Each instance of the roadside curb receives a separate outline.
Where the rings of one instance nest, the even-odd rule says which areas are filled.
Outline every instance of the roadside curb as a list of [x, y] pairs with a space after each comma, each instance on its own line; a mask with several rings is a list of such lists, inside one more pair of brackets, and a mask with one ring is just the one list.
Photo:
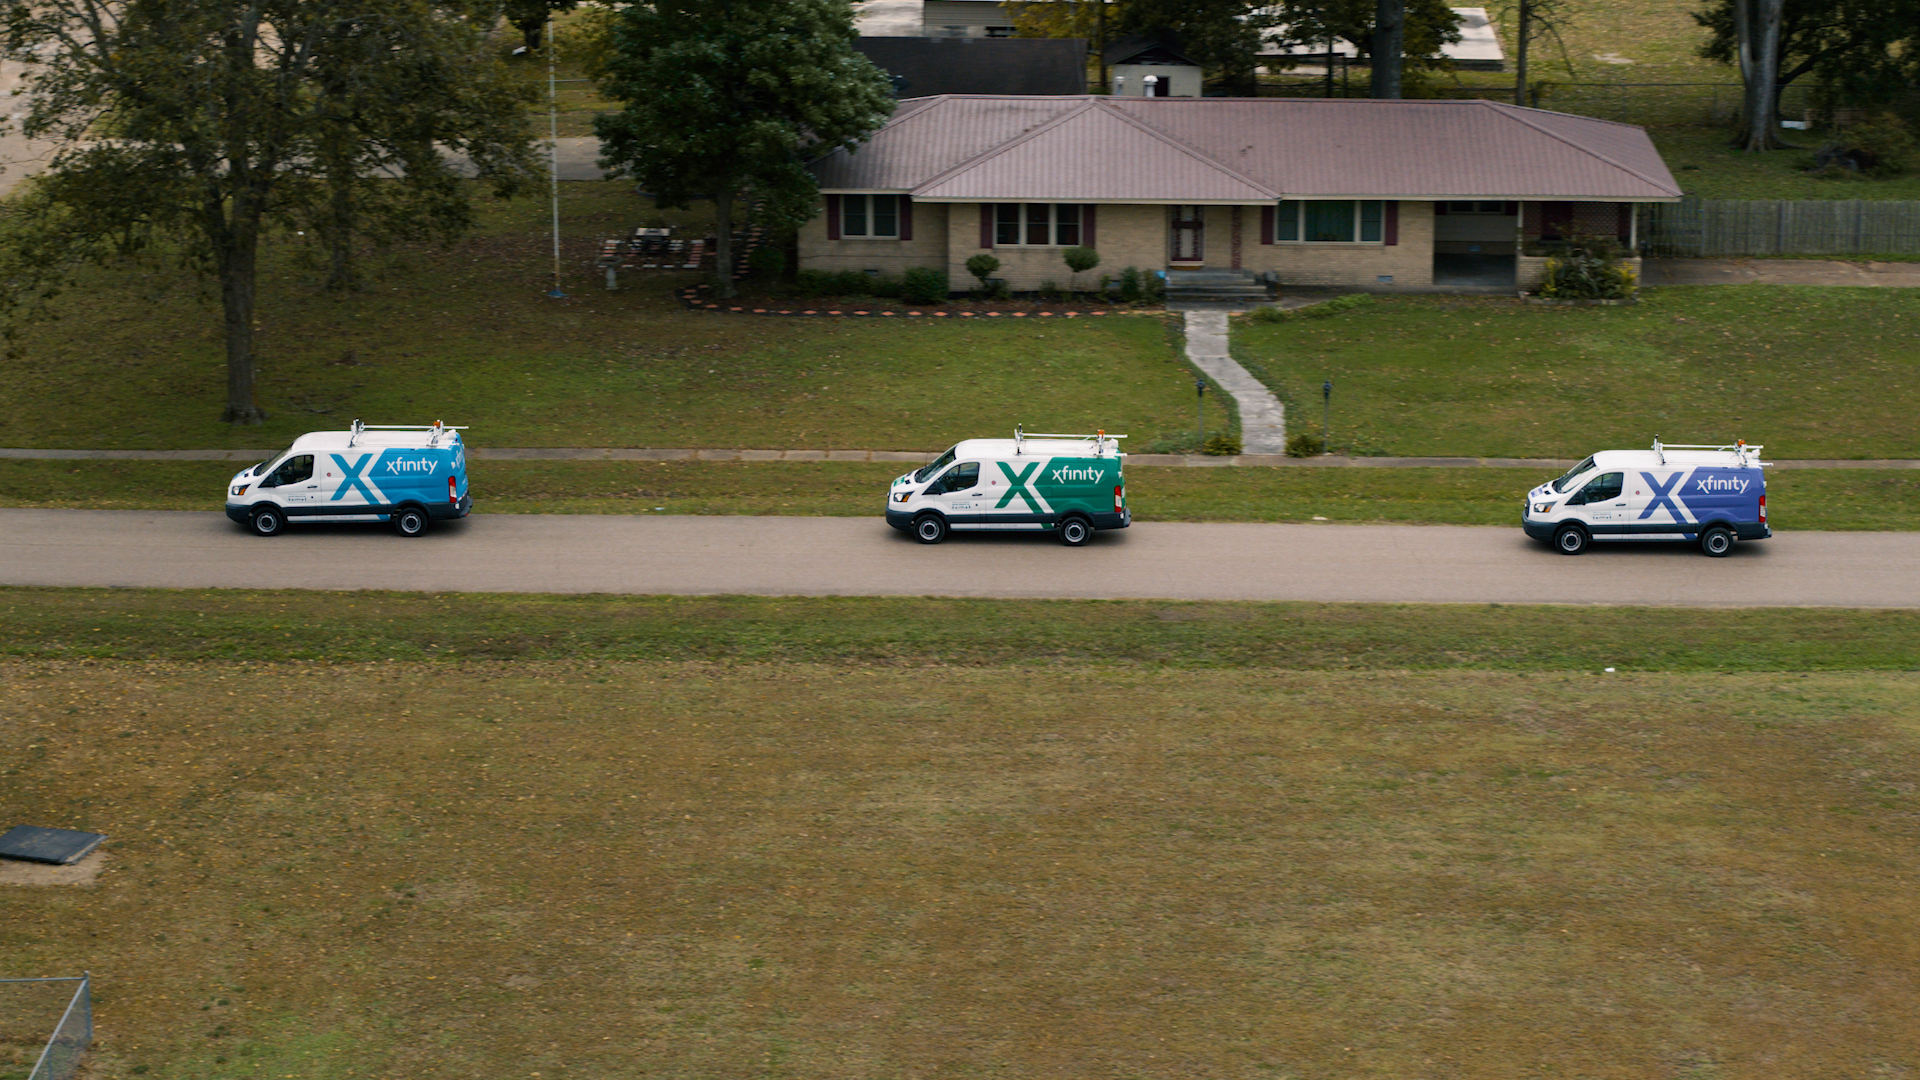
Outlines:
[[[741, 462], [927, 462], [938, 450], [630, 448], [532, 447], [469, 447], [470, 458], [485, 461], [718, 461]], [[1279, 454], [1248, 454], [1225, 456], [1130, 453], [1126, 456], [1132, 465], [1205, 468], [1228, 467], [1376, 468], [1497, 468], [1566, 469], [1576, 460], [1475, 457], [1363, 457], [1335, 455], [1295, 458]], [[258, 461], [279, 452], [275, 449], [131, 450], [0, 448], [0, 460]], [[1808, 459], [1776, 461], [1771, 467], [1782, 469], [1853, 469], [1886, 470], [1920, 469], [1920, 459]]]

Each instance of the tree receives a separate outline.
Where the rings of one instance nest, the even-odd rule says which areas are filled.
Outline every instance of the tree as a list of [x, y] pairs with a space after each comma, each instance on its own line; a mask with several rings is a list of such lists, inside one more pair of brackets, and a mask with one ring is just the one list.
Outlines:
[[[1852, 104], [1885, 104], [1920, 72], [1920, 0], [1786, 0], [1778, 5], [1773, 48], [1764, 45], [1770, 13], [1756, 10], [1760, 0], [1715, 0], [1708, 8], [1692, 13], [1696, 22], [1710, 32], [1698, 53], [1704, 58], [1739, 66], [1745, 87], [1738, 145], [1751, 145], [1757, 123], [1767, 122], [1764, 142], [1774, 144], [1773, 126], [1781, 90], [1804, 77], [1812, 75], [1837, 98]], [[1768, 101], [1757, 100], [1764, 91]], [[1761, 68], [1771, 68], [1770, 78]]]
[[[446, 228], [466, 221], [465, 192], [434, 145], [461, 152], [506, 191], [532, 166], [519, 99], [503, 75], [490, 77], [483, 40], [493, 9], [451, 0], [427, 6], [408, 0], [2, 0], [6, 56], [27, 65], [28, 105], [22, 132], [60, 145], [26, 196], [33, 215], [16, 214], [8, 242], [7, 301], [13, 312], [58, 288], [60, 275], [78, 260], [102, 262], [131, 253], [166, 251], [217, 280], [221, 296], [228, 388], [224, 420], [251, 425], [265, 418], [254, 396], [254, 311], [261, 248], [270, 230], [316, 220], [323, 197], [405, 190], [392, 204]], [[379, 183], [362, 170], [380, 161], [405, 170]], [[376, 69], [350, 76], [345, 69], [361, 63]], [[361, 199], [362, 213], [382, 200]]]
[[1204, 68], [1210, 69], [1229, 87], [1247, 95], [1256, 92], [1255, 70], [1264, 35], [1273, 22], [1270, 8], [1257, 0], [1127, 0], [1114, 5], [1115, 11], [1108, 19], [1118, 32], [1167, 39], [1177, 43], [1181, 51]]
[[529, 54], [537, 52], [542, 46], [544, 28], [552, 14], [574, 10], [578, 5], [578, 0], [504, 0], [501, 11], [507, 21], [522, 33], [524, 50]]
[[1109, 78], [1104, 52], [1109, 41], [1108, 18], [1113, 5], [1111, 0], [1006, 0], [1002, 5], [1013, 19], [1017, 37], [1062, 39], [1081, 38], [1089, 41], [1092, 54], [1098, 59], [1100, 84], [1108, 86]]
[[1375, 99], [1395, 100], [1402, 96], [1402, 66], [1404, 54], [1405, 20], [1405, 0], [1377, 0], [1374, 35], [1371, 44], [1370, 96]]
[[1514, 104], [1525, 108], [1532, 105], [1533, 88], [1528, 81], [1532, 44], [1536, 41], [1550, 36], [1559, 47], [1569, 73], [1573, 71], [1572, 62], [1561, 35], [1562, 28], [1569, 20], [1565, 0], [1518, 0], [1515, 4], [1502, 10], [1502, 16], [1512, 15], [1516, 23], [1514, 47], [1515, 67]]
[[[1344, 41], [1370, 60], [1374, 57], [1379, 26], [1379, 0], [1287, 0], [1271, 10], [1277, 24], [1269, 34], [1276, 42], [1293, 45], [1325, 45], [1332, 41]], [[1402, 7], [1400, 67], [1432, 68], [1444, 65], [1443, 46], [1460, 40], [1459, 18], [1443, 0], [1405, 0]]]
[[889, 79], [853, 48], [855, 34], [849, 0], [658, 0], [622, 10], [614, 27], [613, 55], [600, 82], [603, 93], [624, 107], [594, 120], [602, 145], [601, 168], [630, 172], [661, 206], [683, 208], [698, 198], [715, 203], [719, 295], [733, 296], [731, 236], [734, 200], [745, 193], [764, 224], [792, 228], [814, 216], [818, 187], [805, 162], [835, 148], [853, 149], [885, 121], [895, 105]]

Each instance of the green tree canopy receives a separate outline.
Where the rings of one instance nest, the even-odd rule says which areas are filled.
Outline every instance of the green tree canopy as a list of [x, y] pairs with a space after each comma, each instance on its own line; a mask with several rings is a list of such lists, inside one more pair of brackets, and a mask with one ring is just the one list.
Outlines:
[[[1779, 90], [1809, 75], [1828, 87], [1839, 100], [1853, 105], [1887, 103], [1898, 91], [1920, 79], [1920, 0], [1784, 0], [1779, 12], [1778, 45], [1771, 67], [1775, 71], [1772, 93], [1777, 100]], [[1698, 52], [1704, 58], [1728, 64], [1741, 63], [1741, 0], [1714, 0], [1706, 8], [1693, 12], [1693, 19], [1710, 33]], [[1743, 69], [1762, 67], [1750, 56]]]
[[30, 137], [55, 141], [60, 147], [11, 213], [4, 299], [16, 316], [57, 287], [63, 270], [80, 260], [103, 261], [130, 253], [166, 251], [219, 281], [229, 383], [225, 419], [248, 424], [265, 418], [254, 393], [254, 299], [262, 244], [270, 230], [317, 223], [387, 235], [417, 235], [462, 228], [470, 219], [465, 190], [442, 151], [460, 154], [504, 192], [527, 180], [533, 167], [524, 114], [525, 97], [490, 56], [484, 37], [498, 10], [492, 4], [454, 0], [0, 0], [7, 57], [24, 64], [30, 98], [20, 128]]
[[794, 227], [814, 216], [818, 189], [806, 162], [837, 147], [852, 149], [886, 121], [895, 104], [888, 78], [852, 47], [856, 37], [849, 0], [660, 0], [627, 8], [617, 17], [601, 89], [624, 108], [596, 118], [603, 169], [628, 171], [663, 206], [683, 208], [695, 200], [713, 200], [717, 213], [719, 292], [732, 296], [731, 236], [734, 199], [746, 195], [762, 221], [775, 227]]

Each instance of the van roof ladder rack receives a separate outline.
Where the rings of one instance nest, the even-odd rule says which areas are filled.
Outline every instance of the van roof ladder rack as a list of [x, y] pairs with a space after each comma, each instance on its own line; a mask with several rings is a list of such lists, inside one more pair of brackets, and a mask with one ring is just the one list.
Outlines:
[[1732, 444], [1719, 445], [1707, 444], [1662, 444], [1656, 434], [1652, 449], [1663, 466], [1667, 464], [1664, 454], [1665, 449], [1686, 450], [1694, 449], [1734, 453], [1742, 468], [1752, 463], [1764, 466], [1772, 463], [1757, 460], [1764, 446], [1759, 444], [1749, 445], [1743, 440], [1737, 440]]
[[1017, 455], [1021, 454], [1023, 441], [1027, 438], [1037, 438], [1079, 440], [1094, 442], [1094, 456], [1103, 457], [1108, 443], [1113, 444], [1114, 452], [1119, 453], [1116, 440], [1125, 439], [1127, 435], [1110, 435], [1102, 431], [1090, 434], [1076, 433], [1034, 433], [1024, 432], [1021, 427], [1016, 426], [1015, 439]]
[[431, 433], [428, 442], [428, 446], [437, 446], [441, 437], [445, 432], [467, 430], [469, 426], [450, 426], [438, 421], [430, 425], [366, 425], [356, 418], [352, 424], [348, 447], [354, 446], [361, 433], [369, 430], [424, 431]]

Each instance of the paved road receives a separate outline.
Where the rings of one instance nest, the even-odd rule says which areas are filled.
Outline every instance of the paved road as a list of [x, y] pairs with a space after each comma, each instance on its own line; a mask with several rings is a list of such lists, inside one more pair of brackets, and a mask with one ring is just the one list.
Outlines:
[[231, 587], [504, 592], [940, 596], [1618, 604], [1623, 605], [1920, 607], [1920, 533], [1795, 533], [1740, 546], [1729, 559], [1708, 559], [1688, 545], [1604, 547], [1570, 559], [1526, 540], [1518, 528], [1144, 523], [1073, 550], [1038, 535], [957, 536], [939, 547], [923, 547], [872, 519], [482, 515], [438, 528], [420, 540], [404, 540], [377, 526], [306, 526], [274, 539], [255, 539], [217, 513], [0, 510], [0, 585]]

